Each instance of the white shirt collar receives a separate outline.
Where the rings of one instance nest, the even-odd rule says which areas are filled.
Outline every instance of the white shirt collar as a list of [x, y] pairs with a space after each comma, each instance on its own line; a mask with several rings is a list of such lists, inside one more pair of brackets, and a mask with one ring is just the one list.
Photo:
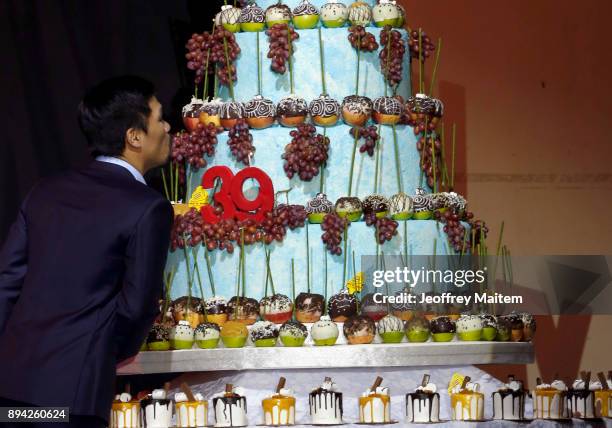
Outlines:
[[147, 184], [142, 174], [132, 165], [128, 162], [122, 159], [114, 157], [106, 156], [99, 156], [95, 158], [96, 161], [105, 162], [121, 166], [128, 170], [132, 174], [135, 179], [143, 184], [147, 185]]

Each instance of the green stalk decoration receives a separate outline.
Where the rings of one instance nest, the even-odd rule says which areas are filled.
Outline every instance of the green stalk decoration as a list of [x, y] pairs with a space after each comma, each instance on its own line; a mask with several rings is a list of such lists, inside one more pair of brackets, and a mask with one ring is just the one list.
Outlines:
[[325, 78], [324, 53], [324, 49], [323, 45], [321, 28], [319, 26], [318, 31], [319, 46], [320, 62], [321, 77], [322, 89], [322, 94], [327, 96]]
[[326, 250], [324, 253], [325, 257], [324, 258], [324, 278], [325, 282], [324, 287], [324, 308], [323, 315], [327, 315], [327, 306], [328, 284], [328, 254]]
[[187, 243], [186, 234], [183, 234], [183, 238], [184, 244], [183, 248], [185, 259], [187, 273], [188, 287], [188, 296], [187, 307], [190, 311], [191, 305], [190, 307], [191, 302], [192, 288], [192, 281], [193, 279], [191, 275], [191, 271], [190, 266], [188, 253], [187, 248]]
[[[295, 290], [295, 275], [294, 264], [294, 260], [292, 257], [291, 262], [291, 268], [292, 288], [292, 301], [295, 302], [296, 295]], [[296, 309], [296, 305], [294, 303], [292, 313], [292, 319], [295, 320]]]
[[[211, 48], [209, 47], [206, 58], [205, 69], [204, 85], [203, 92], [203, 98], [206, 102], [208, 99], [208, 86], [209, 72], [208, 74], [210, 56], [211, 52]], [[212, 32], [211, 36], [214, 37], [215, 31], [216, 29], [216, 25], [213, 20], [213, 23]]]
[[242, 296], [245, 297], [246, 295], [246, 268], [245, 261], [246, 257], [244, 243], [244, 228], [241, 228], [241, 247], [240, 258], [242, 266]]
[[224, 47], [226, 63], [226, 67], [228, 78], [228, 82], [230, 94], [232, 101], [235, 101], [234, 94], [233, 81], [231, 71], [231, 65], [229, 59], [228, 45], [227, 42], [225, 35], [224, 35], [223, 39], [223, 43]]
[[214, 296], [216, 295], [214, 282], [214, 278], [212, 272], [211, 265], [209, 257], [209, 251], [206, 245], [206, 241], [204, 240], [205, 255], [205, 259], [206, 263], [208, 276], [211, 288], [212, 295]]
[[[436, 261], [437, 247], [437, 238], [434, 238], [433, 253], [433, 263], [432, 270], [436, 271], [435, 270]], [[434, 279], [432, 283], [432, 290], [435, 295], [436, 291], [435, 276], [434, 274]]]
[[421, 152], [420, 163], [420, 172], [419, 187], [423, 187], [423, 183], [424, 171], [423, 167], [424, 163], [424, 154], [426, 149], [427, 141], [428, 118], [426, 116], [425, 118], [425, 129], [423, 133], [423, 140], [424, 138], [423, 147]]
[[[379, 141], [378, 141], [376, 146], [375, 165], [375, 173], [374, 178], [375, 176], [374, 185], [374, 190], [373, 194], [377, 194], [378, 192], [379, 176], [379, 171], [380, 153], [382, 142], [382, 138], [381, 136]], [[379, 123], [377, 132], [379, 136], [380, 136], [380, 129], [381, 125]]]
[[456, 125], [457, 124], [453, 123], [452, 132], [452, 145], [451, 166], [451, 190], [455, 189], [454, 188], [455, 172], [455, 159], [456, 137]]
[[468, 233], [465, 233], [466, 232], [465, 230], [460, 256], [460, 261], [465, 253], [467, 240]]
[[202, 301], [202, 307], [204, 311], [204, 318], [205, 322], [208, 322], [206, 305], [205, 304], [205, 297], [202, 284], [201, 274], [199, 269], [199, 265], [197, 259], [197, 254], [194, 247], [192, 247], [192, 254], [194, 261], [194, 271], [196, 272], [196, 276], [198, 283], [200, 291], [200, 293]]
[[408, 233], [407, 228], [408, 221], [404, 220], [403, 224], [404, 228], [403, 238], [404, 252], [404, 257], [405, 257], [404, 261], [404, 265], [407, 266], [408, 250], [408, 241], [407, 237]]
[[166, 199], [171, 200], [171, 196], [168, 191], [167, 181], [166, 178], [165, 170], [163, 167], [161, 170], [162, 181], [163, 183], [164, 193], [166, 197]]
[[385, 96], [389, 95], [388, 94], [388, 87], [390, 87], [389, 80], [389, 76], [390, 72], [389, 68], [391, 56], [391, 41], [392, 39], [391, 30], [389, 30], [388, 34], [387, 47], [386, 45], [387, 52], [386, 67], [387, 71], [387, 75], [385, 83]]
[[172, 286], [176, 268], [177, 267], [173, 266], [170, 272], [164, 275], [165, 285], [166, 285], [165, 290], [164, 303], [163, 307], [162, 320], [161, 319], [162, 325], [165, 321], [166, 315], [167, 314], [168, 306], [170, 299], [170, 291]]
[[475, 243], [476, 231], [473, 227], [471, 230], [471, 252], [472, 256], [474, 255], [475, 251]]
[[198, 96], [198, 87], [199, 86], [195, 85], [194, 90], [194, 96], [197, 100]]
[[218, 69], [218, 65], [216, 64], [215, 63], [214, 80], [214, 85], [213, 92], [214, 90], [213, 96], [215, 99], [218, 98], [219, 85], [218, 72], [217, 74]]
[[236, 286], [236, 290], [237, 304], [235, 305], [234, 312], [234, 320], [238, 320], [238, 307], [242, 302], [242, 300], [240, 294], [240, 289], [241, 275], [242, 265], [239, 259], [238, 264], [238, 268]]
[[309, 237], [309, 229], [308, 224], [305, 225], [306, 231], [306, 248], [307, 258], [306, 256], [307, 262], [307, 290], [309, 294], [311, 289], [310, 270], [310, 258]]
[[273, 295], [276, 294], [274, 285], [272, 272], [270, 266], [270, 261], [271, 255], [269, 250], [266, 255], [266, 259], [267, 267], [269, 273], [270, 281], [270, 287], [271, 285]]
[[[321, 169], [320, 184], [319, 193], [324, 193], [324, 187], [326, 163], [325, 161]], [[326, 137], [326, 133], [327, 129], [325, 126], [323, 129], [323, 134], [324, 140]]]
[[290, 84], [290, 88], [291, 92], [289, 93], [293, 94], [294, 93], [294, 89], [293, 66], [293, 62], [292, 60], [293, 52], [291, 36], [291, 29], [288, 23], [287, 25], [287, 30], [288, 36], [287, 34], [288, 42], [288, 56], [289, 54], [288, 61], [289, 70]]
[[361, 42], [361, 36], [358, 36], [357, 51], [357, 58], [356, 75], [356, 79], [355, 94], [359, 96], [359, 86], [360, 66], [360, 62]]
[[[268, 288], [270, 273], [268, 264], [266, 264], [266, 271], [265, 288], [264, 297], [267, 297], [268, 295]], [[268, 253], [267, 247], [264, 247], [264, 251], [266, 259], [267, 261]]]
[[432, 73], [432, 77], [431, 79], [429, 93], [431, 97], [433, 93], [434, 84], [436, 79], [437, 71], [442, 43], [442, 38], [438, 38], [438, 45], [436, 51], [436, 55], [433, 69]]
[[258, 93], [260, 96], [262, 92], [261, 85], [262, 76], [261, 69], [261, 64], [260, 43], [260, 39], [259, 32], [256, 32], [257, 59], [258, 81]]
[[170, 189], [170, 193], [171, 201], [173, 202], [177, 202], [175, 197], [174, 190], [174, 166], [172, 160], [169, 165], [169, 171]]
[[[385, 255], [383, 250], [382, 255], [382, 270], [386, 272], [386, 268]], [[389, 301], [388, 298], [386, 303], [387, 307], [387, 313], [388, 315], [391, 314], [391, 310]], [[387, 281], [385, 281], [386, 293], [388, 297], [390, 294], [389, 285]]]
[[448, 168], [446, 163], [445, 140], [445, 129], [444, 122], [440, 123], [441, 129], [441, 151], [442, 173], [442, 182], [441, 186], [445, 189], [449, 182], [448, 173]]
[[176, 200], [178, 203], [178, 198], [179, 180], [179, 168], [177, 163], [175, 166], [175, 178], [174, 176], [175, 182], [175, 194]]
[[392, 125], [393, 138], [395, 155], [396, 171], [396, 175], [398, 190], [399, 192], [403, 192], [402, 191], [401, 172], [400, 171], [399, 150], [398, 146], [396, 130], [396, 126]]
[[422, 45], [422, 30], [423, 29], [419, 28], [418, 35], [419, 57], [419, 92], [422, 93], [424, 92], [423, 74], [424, 74], [423, 66]]
[[347, 233], [348, 225], [347, 225], [344, 230], [343, 238], [344, 242], [344, 246], [343, 269], [343, 280], [341, 289], [345, 287], [346, 283], [346, 275], [347, 255]]
[[350, 170], [349, 179], [348, 196], [351, 197], [354, 168], [355, 159], [356, 155], [358, 138], [359, 133], [355, 133], [353, 148], [352, 153]]
[[191, 166], [187, 165], [188, 172], [187, 176], [186, 187], [185, 203], [188, 203], [191, 195], [191, 188], [192, 176], [193, 172]]
[[[352, 254], [352, 260], [353, 276], [355, 283], [356, 285], [357, 283], [357, 274], [355, 258], [355, 252], [353, 249]], [[356, 292], [357, 294], [357, 291]]]
[[433, 170], [434, 192], [434, 193], [438, 193], [437, 178], [436, 161], [435, 144], [435, 140], [432, 135], [431, 140], [432, 161]]

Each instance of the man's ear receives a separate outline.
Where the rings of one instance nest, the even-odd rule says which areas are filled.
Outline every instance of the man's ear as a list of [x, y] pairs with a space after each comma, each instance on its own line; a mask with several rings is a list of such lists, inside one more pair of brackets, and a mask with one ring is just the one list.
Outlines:
[[144, 134], [142, 130], [135, 128], [129, 128], [126, 132], [126, 148], [130, 148], [133, 150], [139, 150], [142, 148], [143, 138]]

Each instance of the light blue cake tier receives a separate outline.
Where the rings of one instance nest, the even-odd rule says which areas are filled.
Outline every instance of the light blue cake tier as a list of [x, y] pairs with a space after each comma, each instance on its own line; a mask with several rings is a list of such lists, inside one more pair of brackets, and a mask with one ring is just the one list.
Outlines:
[[[291, 142], [290, 129], [278, 125], [262, 130], [250, 130], [256, 150], [250, 165], [261, 169], [271, 177], [275, 191], [293, 188], [289, 193], [289, 203], [304, 205], [318, 193], [320, 188], [321, 173], [310, 182], [301, 181], [297, 175], [290, 180], [286, 175], [283, 168], [284, 161], [281, 157], [287, 144]], [[340, 197], [347, 196], [354, 139], [349, 133], [350, 125], [340, 124], [326, 130], [326, 134], [330, 140], [329, 158], [324, 172], [324, 190], [332, 204]], [[420, 159], [412, 126], [397, 126], [396, 130], [401, 184], [402, 191], [412, 196], [420, 182], [419, 164]], [[396, 160], [392, 127], [381, 126], [380, 130], [381, 136], [378, 193], [390, 198], [399, 191], [397, 175]], [[359, 153], [360, 139], [355, 158], [351, 196], [365, 197], [374, 193], [375, 160], [376, 156], [371, 157], [364, 153]], [[208, 167], [219, 165], [228, 166], [236, 173], [245, 167], [242, 163], [236, 163], [227, 144], [228, 133], [219, 134], [215, 157], [208, 159]], [[194, 189], [200, 184], [203, 170], [193, 173], [190, 189]], [[245, 185], [245, 192], [255, 185], [247, 181]], [[318, 132], [322, 134], [324, 128], [318, 128]], [[425, 185], [426, 180], [424, 176], [423, 185], [429, 190]], [[286, 202], [284, 196], [279, 202]]]
[[[270, 245], [271, 253], [271, 268], [276, 292], [291, 296], [291, 257], [295, 264], [296, 294], [307, 290], [306, 251], [306, 227], [293, 230], [289, 230], [283, 242]], [[408, 253], [414, 255], [434, 255], [434, 244], [438, 255], [447, 255], [447, 237], [440, 224], [432, 220], [409, 220], [405, 222], [399, 222], [398, 234], [379, 248], [386, 255], [397, 255], [404, 252], [404, 227], [406, 227], [408, 242]], [[236, 279], [240, 252], [238, 247], [233, 254], [216, 250], [209, 253], [215, 286], [216, 294], [230, 299], [236, 292]], [[374, 228], [366, 226], [364, 221], [352, 223], [348, 230], [347, 281], [352, 274], [352, 251], [355, 251], [357, 272], [361, 269], [361, 256], [371, 256], [376, 254], [376, 243], [374, 237]], [[247, 297], [259, 299], [264, 296], [266, 268], [263, 244], [246, 246]], [[311, 271], [311, 291], [325, 296], [325, 248], [321, 238], [322, 232], [320, 225], [308, 225]], [[168, 254], [168, 270], [175, 266], [176, 272], [171, 294], [173, 299], [187, 294], [188, 286], [184, 253], [181, 249]], [[328, 254], [328, 297], [339, 291], [342, 285], [344, 256], [332, 256]], [[211, 293], [203, 247], [198, 247], [197, 259], [205, 297], [210, 297]], [[197, 276], [194, 280], [193, 295], [200, 297]], [[193, 263], [191, 250], [189, 256]], [[272, 294], [270, 287], [267, 294]]]
[[[356, 78], [357, 54], [348, 39], [348, 27], [331, 29], [325, 28], [321, 29], [324, 51], [325, 78], [327, 93], [341, 104], [344, 97], [355, 94]], [[317, 97], [323, 92], [321, 78], [318, 29], [298, 30], [299, 38], [294, 43], [293, 69], [294, 73], [294, 92], [308, 102]], [[236, 62], [237, 72], [237, 80], [234, 84], [234, 97], [236, 101], [246, 102], [258, 93], [257, 64], [257, 50], [256, 33], [236, 33], [236, 39], [242, 51]], [[260, 55], [262, 59], [262, 95], [276, 102], [291, 93], [289, 71], [282, 75], [273, 72], [270, 67], [271, 61], [267, 56], [268, 48], [268, 37], [262, 31], [259, 35], [260, 41]], [[372, 99], [385, 95], [385, 83], [381, 70], [377, 51], [367, 53], [362, 51], [360, 62], [360, 85], [359, 95], [364, 95]], [[407, 99], [410, 95], [409, 53], [407, 45], [403, 61], [402, 80], [396, 93]], [[222, 99], [229, 99], [229, 89], [221, 85], [219, 94]], [[371, 32], [379, 43], [380, 28], [368, 27], [367, 31]], [[407, 31], [398, 29], [407, 43]], [[389, 96], [392, 91], [387, 87]]]
[[[265, 10], [269, 6], [277, 4], [279, 0], [257, 0], [256, 4]], [[288, 6], [293, 10], [295, 7], [301, 3], [301, 0], [283, 0], [282, 3]], [[329, 0], [310, 0], [310, 3], [316, 7], [320, 10], [321, 6], [329, 2]], [[360, 0], [363, 2], [368, 4], [372, 7], [377, 4], [377, 0]], [[343, 1], [336, 1], [339, 3], [344, 3], [348, 7], [354, 2], [349, 0], [345, 0]]]

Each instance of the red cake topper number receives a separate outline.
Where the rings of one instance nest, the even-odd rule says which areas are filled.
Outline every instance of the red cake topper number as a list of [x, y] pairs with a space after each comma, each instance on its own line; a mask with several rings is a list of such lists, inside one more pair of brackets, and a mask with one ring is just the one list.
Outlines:
[[[235, 218], [241, 220], [252, 218], [257, 221], [262, 221], [266, 213], [272, 210], [274, 202], [274, 192], [272, 182], [268, 175], [260, 169], [255, 167], [246, 167], [235, 176], [228, 166], [216, 166], [207, 170], [202, 177], [202, 187], [208, 189], [214, 187], [217, 178], [221, 179], [221, 185], [216, 191], [213, 198], [215, 203], [221, 205], [223, 211], [221, 215], [216, 214], [213, 205], [205, 205], [200, 209], [205, 223], [215, 224], [222, 219]], [[246, 199], [242, 190], [244, 182], [248, 179], [255, 179], [259, 185], [259, 192], [257, 197], [253, 200]]]

